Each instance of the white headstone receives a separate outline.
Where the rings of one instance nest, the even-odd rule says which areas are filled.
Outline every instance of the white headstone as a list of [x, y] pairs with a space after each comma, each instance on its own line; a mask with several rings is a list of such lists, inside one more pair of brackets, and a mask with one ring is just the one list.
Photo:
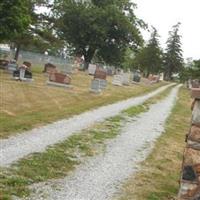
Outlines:
[[129, 85], [130, 81], [130, 74], [128, 73], [123, 73], [122, 78], [123, 76], [123, 83], [122, 81], [123, 85]]
[[95, 67], [97, 66], [93, 64], [89, 64], [88, 71], [89, 76], [90, 75], [94, 75], [97, 67]]
[[123, 76], [121, 75], [114, 75], [113, 79], [112, 84], [118, 86], [122, 86], [123, 82]]

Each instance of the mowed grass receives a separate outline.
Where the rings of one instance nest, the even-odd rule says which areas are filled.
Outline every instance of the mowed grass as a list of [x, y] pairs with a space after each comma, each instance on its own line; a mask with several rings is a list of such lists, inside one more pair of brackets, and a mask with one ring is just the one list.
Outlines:
[[124, 184], [122, 193], [124, 194], [114, 199], [123, 200], [166, 200], [173, 199], [177, 196], [179, 185], [180, 174], [183, 155], [183, 151], [185, 144], [185, 136], [188, 132], [190, 124], [191, 113], [190, 110], [190, 105], [191, 103], [188, 90], [182, 88], [179, 94], [179, 98], [171, 114], [166, 123], [165, 131], [155, 144], [155, 146], [152, 152], [145, 161], [140, 164], [141, 168], [140, 167], [139, 172], [134, 175]]
[[137, 115], [143, 112], [147, 112], [149, 109], [151, 104], [155, 104], [156, 102], [160, 101], [169, 95], [169, 93], [174, 86], [171, 86], [164, 91], [159, 94], [154, 96], [155, 97], [152, 97], [143, 103], [143, 104], [136, 106], [131, 107], [121, 112], [126, 114], [130, 117]]
[[33, 70], [34, 83], [27, 83], [11, 80], [11, 76], [0, 69], [0, 138], [5, 138], [13, 134], [44, 125], [63, 118], [67, 118], [85, 111], [91, 109], [135, 96], [142, 95], [168, 83], [162, 82], [157, 84], [149, 85], [144, 84], [119, 87], [111, 85], [112, 78], [108, 76], [108, 86], [102, 94], [97, 95], [90, 92], [89, 91], [90, 84], [93, 77], [90, 76], [83, 72], [79, 72], [76, 74], [72, 74], [72, 81], [73, 89], [59, 88], [46, 85], [47, 77], [41, 73], [42, 68], [36, 66]]
[[[115, 137], [119, 134], [121, 129], [124, 125], [129, 117], [133, 117], [147, 110], [143, 110], [140, 105], [128, 109], [116, 116], [108, 119], [101, 123], [98, 123], [70, 137], [65, 141], [59, 144], [49, 147], [45, 152], [41, 153], [36, 153], [29, 156], [21, 160], [17, 163], [8, 168], [1, 169], [0, 180], [0, 199], [11, 199], [12, 195], [20, 196], [21, 197], [29, 195], [30, 191], [27, 187], [31, 184], [49, 180], [50, 179], [55, 179], [64, 177], [85, 159], [90, 156], [94, 156], [105, 150], [106, 145], [106, 141]], [[154, 103], [166, 97], [170, 93], [170, 88], [152, 98], [151, 98], [144, 103], [149, 106]], [[129, 114], [131, 109], [131, 115]]]

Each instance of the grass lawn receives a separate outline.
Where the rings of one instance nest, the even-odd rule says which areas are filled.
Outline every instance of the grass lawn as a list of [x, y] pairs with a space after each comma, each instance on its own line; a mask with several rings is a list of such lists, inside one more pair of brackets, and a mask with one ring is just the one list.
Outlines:
[[79, 164], [84, 161], [87, 157], [96, 155], [100, 153], [105, 149], [106, 145], [106, 141], [115, 137], [120, 133], [121, 128], [130, 118], [148, 110], [150, 105], [166, 97], [170, 93], [171, 87], [161, 93], [149, 99], [142, 105], [135, 106], [123, 111], [118, 116], [112, 117], [108, 119], [103, 122], [95, 124], [79, 133], [73, 135], [66, 140], [59, 144], [49, 147], [45, 152], [41, 153], [36, 153], [28, 156], [20, 160], [18, 163], [14, 164], [9, 168], [5, 168], [0, 170], [0, 199], [10, 200], [12, 195], [23, 196], [29, 195], [29, 191], [28, 186], [34, 183], [65, 177], [71, 171]]
[[191, 116], [190, 107], [191, 103], [188, 90], [182, 88], [179, 93], [179, 98], [171, 114], [166, 123], [165, 131], [155, 144], [155, 146], [152, 152], [145, 161], [140, 164], [140, 171], [133, 176], [125, 183], [123, 187], [122, 196], [114, 199], [123, 200], [165, 200], [174, 199], [177, 195], [179, 184], [180, 173], [183, 155], [183, 151], [185, 144], [185, 136], [188, 132], [190, 125], [190, 120]]
[[108, 86], [102, 94], [97, 95], [89, 92], [90, 84], [92, 77], [85, 74], [86, 73], [81, 72], [72, 75], [72, 81], [73, 89], [59, 88], [46, 85], [47, 77], [41, 74], [42, 68], [37, 67], [33, 69], [33, 73], [34, 83], [25, 83], [11, 80], [11, 75], [7, 74], [2, 70], [0, 70], [0, 138], [5, 138], [17, 132], [20, 132], [34, 128], [63, 118], [67, 118], [84, 111], [131, 97], [135, 96], [142, 95], [166, 84], [166, 82], [162, 82], [158, 84], [148, 85], [140, 84], [142, 85], [136, 85], [119, 87], [111, 85], [111, 77], [108, 77]]

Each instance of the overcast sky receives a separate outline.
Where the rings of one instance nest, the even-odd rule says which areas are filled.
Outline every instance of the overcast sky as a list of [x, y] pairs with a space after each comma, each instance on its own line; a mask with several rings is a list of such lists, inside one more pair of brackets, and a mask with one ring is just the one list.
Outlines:
[[[136, 15], [150, 25], [153, 25], [157, 29], [160, 36], [160, 42], [162, 47], [165, 48], [165, 44], [168, 37], [168, 33], [177, 22], [181, 22], [180, 33], [182, 36], [182, 44], [183, 54], [184, 58], [192, 57], [194, 59], [200, 59], [200, 0], [133, 0], [137, 5], [138, 8], [135, 11]], [[149, 34], [143, 32], [145, 39], [149, 39]]]

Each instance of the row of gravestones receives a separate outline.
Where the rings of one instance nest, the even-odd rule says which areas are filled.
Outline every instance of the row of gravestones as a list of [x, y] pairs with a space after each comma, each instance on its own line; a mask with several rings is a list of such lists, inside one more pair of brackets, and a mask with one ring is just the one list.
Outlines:
[[[90, 89], [92, 92], [99, 93], [106, 88], [107, 84], [106, 78], [107, 74], [106, 71], [97, 68], [94, 72], [94, 78], [91, 83], [91, 89]], [[134, 76], [132, 78], [130, 73], [120, 73], [116, 75], [114, 75], [113, 79], [112, 84], [117, 86], [128, 85], [129, 85]], [[140, 81], [140, 75], [138, 74], [137, 80], [134, 81], [138, 82]], [[89, 69], [89, 73], [91, 76], [91, 72]]]
[[[70, 84], [72, 79], [71, 78], [68, 74], [59, 72], [56, 66], [50, 63], [46, 63], [43, 72], [48, 74], [49, 75], [49, 79], [46, 84], [57, 86], [66, 87], [72, 87]], [[90, 64], [88, 70], [89, 75], [94, 75], [94, 78], [91, 83], [91, 91], [99, 93], [100, 92], [107, 87], [107, 83], [106, 79], [107, 73], [104, 69], [99, 68], [95, 65]], [[8, 63], [7, 67], [7, 71], [8, 70], [13, 72], [13, 77], [17, 80], [25, 80], [23, 81], [32, 80], [31, 66], [31, 63], [27, 62], [24, 62], [22, 66], [18, 67], [16, 63]], [[140, 82], [140, 77], [141, 79], [140, 73], [141, 72], [137, 71], [133, 74], [128, 73], [124, 73], [120, 70], [118, 74], [114, 76], [112, 84], [115, 85], [119, 86], [124, 85], [129, 85], [131, 81], [136, 82]]]
[[182, 171], [181, 175], [180, 186], [178, 197], [178, 200], [200, 200], [200, 87], [198, 88], [192, 88], [191, 91], [191, 95], [194, 100], [192, 104], [192, 114], [191, 125], [189, 133], [186, 137], [186, 146], [184, 152], [182, 167]]
[[[94, 76], [94, 78], [91, 83], [91, 89], [89, 89], [93, 92], [98, 93], [105, 89], [107, 85], [106, 77], [107, 73], [105, 70], [101, 69], [96, 67], [96, 65], [90, 64], [88, 70], [88, 74]], [[136, 70], [133, 74], [129, 73], [124, 73], [123, 71], [119, 70], [118, 70], [116, 75], [113, 76], [113, 79], [112, 84], [118, 86], [126, 85], [126, 86], [131, 84], [129, 83], [139, 83], [141, 79], [141, 75], [139, 70]], [[149, 84], [159, 82], [160, 77], [158, 76], [152, 75], [150, 74], [148, 78], [149, 82]]]
[[[101, 68], [99, 68], [95, 65], [94, 64], [90, 64], [88, 70], [88, 74], [94, 76], [94, 78], [91, 82], [90, 92], [91, 91], [97, 93], [99, 93], [106, 88], [107, 84], [107, 79], [106, 81], [107, 75], [107, 71]], [[71, 77], [68, 75], [57, 72], [56, 66], [53, 65], [49, 63], [47, 64], [46, 64], [43, 72], [45, 72], [49, 74], [49, 79], [48, 84], [51, 84], [61, 86], [64, 84], [65, 85], [69, 85], [71, 81]], [[118, 86], [125, 85], [129, 85], [129, 84], [131, 80], [131, 74], [129, 73], [121, 73], [121, 72], [113, 77], [113, 85], [120, 85]], [[141, 81], [140, 80], [140, 71], [139, 73], [137, 70], [132, 79], [133, 79], [137, 82]]]

